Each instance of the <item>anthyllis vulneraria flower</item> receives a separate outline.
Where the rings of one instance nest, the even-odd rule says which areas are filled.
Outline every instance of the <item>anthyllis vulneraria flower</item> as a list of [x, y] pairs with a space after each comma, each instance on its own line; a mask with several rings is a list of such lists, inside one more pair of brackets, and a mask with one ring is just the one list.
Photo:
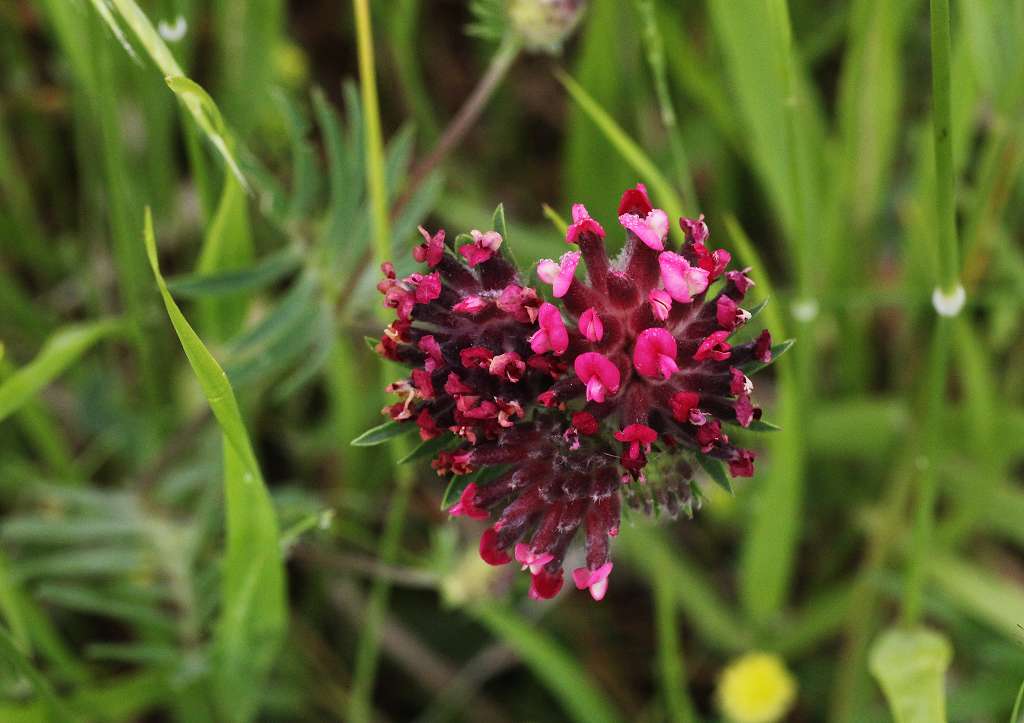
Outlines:
[[[752, 282], [744, 270], [728, 270], [730, 253], [707, 248], [708, 229], [702, 218], [679, 220], [687, 240], [677, 249], [669, 239], [669, 217], [651, 205], [645, 187], [639, 185], [623, 194], [617, 216], [628, 237], [622, 253], [612, 261], [605, 252], [605, 230], [580, 204], [575, 205], [565, 241], [573, 248], [556, 260], [544, 259], [535, 266], [542, 290], [531, 287], [509, 259], [499, 232], [475, 230], [451, 243], [443, 230], [432, 234], [421, 228], [424, 240], [412, 253], [428, 270], [399, 279], [390, 263], [378, 288], [398, 316], [380, 339], [379, 354], [412, 367], [411, 375], [388, 386], [399, 399], [383, 411], [395, 421], [418, 425], [420, 437], [436, 453], [432, 467], [464, 486], [449, 514], [492, 521], [480, 540], [480, 555], [489, 564], [519, 563], [532, 574], [530, 593], [533, 598], [552, 598], [563, 586], [563, 560], [579, 529], [585, 540], [585, 566], [572, 570], [573, 583], [599, 600], [605, 595], [612, 566], [609, 540], [619, 532], [621, 499], [646, 508], [691, 509], [694, 460], [718, 478], [752, 476], [755, 454], [730, 442], [726, 425], [762, 426], [748, 372], [772, 361], [771, 338], [766, 330], [750, 342], [732, 345], [729, 339], [752, 315], [740, 305]], [[656, 486], [644, 473], [650, 460], [659, 472]], [[586, 282], [576, 276], [581, 260], [586, 265]]]

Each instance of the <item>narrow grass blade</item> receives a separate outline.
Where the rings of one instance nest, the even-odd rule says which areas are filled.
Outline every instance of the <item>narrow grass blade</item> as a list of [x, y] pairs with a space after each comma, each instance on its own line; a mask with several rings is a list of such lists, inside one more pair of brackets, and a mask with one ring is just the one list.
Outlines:
[[[223, 124], [219, 122], [219, 112], [213, 113], [216, 107], [205, 93], [198, 85], [186, 78], [183, 70], [149, 19], [134, 0], [109, 0], [124, 22], [131, 30], [148, 55], [167, 79], [170, 86], [241, 184], [248, 192], [248, 186], [234, 155], [231, 151], [228, 139], [223, 131]], [[104, 0], [91, 0], [94, 7], [116, 36], [124, 36], [113, 14], [103, 10]], [[122, 43], [127, 48], [131, 47], [126, 43]]]
[[621, 720], [606, 698], [603, 691], [590, 680], [583, 667], [560, 645], [549, 638], [534, 624], [524, 619], [512, 609], [494, 602], [469, 608], [470, 615], [492, 633], [513, 648], [535, 675], [539, 683], [546, 686], [560, 703], [570, 718], [581, 723], [610, 723]]
[[145, 243], [153, 273], [179, 340], [224, 435], [224, 477], [227, 537], [222, 590], [221, 613], [215, 629], [214, 642], [218, 663], [216, 679], [223, 714], [230, 720], [245, 721], [255, 716], [262, 693], [262, 682], [276, 657], [286, 625], [285, 585], [277, 519], [232, 389], [223, 370], [198, 337], [170, 295], [159, 268], [151, 214], [146, 210]]
[[[585, 89], [570, 76], [562, 71], [555, 75], [573, 98], [577, 105], [595, 124], [601, 131], [605, 138], [622, 157], [625, 162], [640, 176], [640, 180], [649, 185], [656, 200], [663, 204], [666, 212], [671, 219], [677, 219], [682, 216], [683, 202], [668, 180], [641, 148], [591, 96]], [[682, 233], [677, 224], [673, 222], [670, 226], [672, 235], [682, 242]]]
[[52, 335], [34, 359], [8, 377], [0, 386], [0, 422], [18, 409], [80, 358], [87, 350], [101, 340], [124, 331], [124, 323], [117, 319], [105, 319], [97, 321], [65, 326]]
[[290, 247], [270, 255], [253, 265], [243, 268], [209, 274], [203, 273], [190, 274], [167, 279], [168, 288], [175, 296], [200, 299], [255, 292], [273, 285], [302, 267], [303, 259], [296, 250]]

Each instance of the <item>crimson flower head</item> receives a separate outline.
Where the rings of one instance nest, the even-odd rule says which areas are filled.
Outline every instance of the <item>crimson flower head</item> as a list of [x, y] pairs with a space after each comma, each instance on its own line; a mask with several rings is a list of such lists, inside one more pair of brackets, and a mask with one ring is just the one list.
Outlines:
[[718, 480], [753, 476], [755, 453], [731, 442], [728, 427], [762, 427], [760, 409], [753, 404], [750, 374], [772, 361], [772, 343], [767, 330], [746, 343], [735, 343], [732, 336], [752, 317], [742, 304], [753, 283], [744, 270], [729, 270], [730, 253], [706, 246], [710, 234], [703, 218], [679, 220], [686, 241], [678, 248], [669, 238], [669, 216], [652, 205], [642, 184], [622, 194], [617, 219], [627, 235], [624, 251], [612, 262], [605, 249], [605, 229], [577, 203], [565, 239], [570, 248], [558, 260], [544, 259], [535, 266], [542, 287], [532, 289], [507, 256], [507, 244], [499, 231], [474, 231], [450, 243], [443, 232], [427, 233], [413, 255], [428, 268], [400, 279], [388, 263], [378, 287], [397, 317], [380, 339], [378, 353], [411, 367], [411, 374], [387, 387], [398, 399], [383, 410], [393, 421], [414, 424], [435, 455], [432, 464], [439, 475], [451, 476], [457, 497], [448, 513], [489, 522], [480, 540], [480, 557], [494, 566], [515, 562], [531, 574], [530, 597], [551, 598], [563, 587], [565, 559], [578, 532], [584, 541], [583, 564], [572, 571], [571, 581], [598, 601], [605, 596], [612, 567], [610, 540], [618, 533], [622, 501], [645, 509], [690, 510], [694, 500], [694, 461]]

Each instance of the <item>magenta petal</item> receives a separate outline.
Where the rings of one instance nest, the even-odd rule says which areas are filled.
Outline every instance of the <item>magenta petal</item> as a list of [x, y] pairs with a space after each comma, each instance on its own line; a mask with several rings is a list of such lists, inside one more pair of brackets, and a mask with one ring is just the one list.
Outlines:
[[590, 341], [594, 343], [599, 342], [603, 338], [604, 332], [603, 322], [595, 309], [591, 307], [584, 311], [579, 320], [579, 328], [581, 333]]
[[572, 575], [574, 583], [578, 590], [589, 589], [592, 597], [595, 601], [601, 601], [607, 592], [608, 584], [608, 579], [613, 567], [613, 563], [607, 562], [594, 570], [587, 568], [578, 568], [573, 571]]
[[530, 338], [531, 348], [535, 353], [540, 354], [553, 350], [556, 355], [561, 355], [567, 350], [569, 342], [568, 332], [562, 319], [560, 311], [552, 304], [546, 302], [540, 306], [538, 314], [538, 322], [541, 329]]
[[666, 251], [659, 255], [659, 263], [661, 271], [661, 278], [666, 290], [673, 299], [682, 303], [691, 303], [693, 295], [701, 293], [707, 289], [708, 283], [708, 272], [703, 269], [691, 266], [685, 258], [678, 254]]
[[561, 259], [559, 272], [553, 284], [553, 295], [557, 298], [563, 297], [567, 292], [574, 279], [575, 271], [581, 256], [580, 252], [574, 251], [565, 254]]
[[622, 226], [635, 235], [646, 245], [656, 251], [662, 251], [664, 247], [664, 241], [668, 233], [669, 223], [667, 215], [660, 209], [653, 209], [643, 218], [633, 213], [625, 213], [619, 216], [619, 221]]
[[591, 217], [583, 204], [574, 204], [572, 208], [572, 213], [573, 223], [568, 228], [566, 234], [566, 239], [567, 243], [578, 243], [581, 235], [590, 234], [599, 238], [604, 238], [605, 232], [599, 223]]
[[678, 370], [675, 360], [677, 355], [677, 348], [675, 339], [668, 331], [662, 328], [649, 328], [640, 333], [635, 346], [633, 359], [635, 368], [641, 375], [652, 378], [660, 376], [667, 379]]
[[606, 392], [613, 394], [618, 391], [621, 380], [621, 376], [617, 367], [605, 355], [595, 352], [586, 352], [579, 355], [574, 362], [574, 369], [577, 375], [586, 386], [587, 400], [600, 403], [604, 401]]
[[664, 289], [654, 288], [649, 292], [648, 299], [653, 314], [659, 321], [664, 321], [668, 318], [671, 308], [673, 299]]

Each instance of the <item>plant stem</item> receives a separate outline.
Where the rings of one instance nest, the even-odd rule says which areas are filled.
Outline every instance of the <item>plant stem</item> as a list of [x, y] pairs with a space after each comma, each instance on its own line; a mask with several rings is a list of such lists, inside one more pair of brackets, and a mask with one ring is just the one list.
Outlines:
[[954, 180], [953, 171], [952, 146], [950, 46], [951, 46], [949, 0], [931, 0], [931, 37], [933, 124], [935, 164], [936, 204], [939, 245], [939, 282], [942, 290], [948, 294], [956, 288], [958, 281], [958, 247], [956, 235]]
[[[388, 211], [383, 146], [374, 62], [373, 41], [368, 0], [353, 0], [356, 19], [359, 65], [365, 129], [367, 194], [370, 200], [374, 234], [372, 247], [380, 264], [391, 256], [390, 218]], [[386, 614], [390, 593], [390, 583], [386, 578], [378, 577], [373, 584], [364, 625], [357, 645], [348, 720], [358, 723], [373, 720], [372, 695], [377, 672], [380, 648], [380, 629]], [[397, 558], [413, 481], [412, 468], [394, 466], [396, 486], [378, 548], [378, 558], [383, 565], [388, 566]], [[393, 460], [404, 456], [403, 440], [394, 440], [389, 446]], [[387, 377], [388, 365], [381, 365], [381, 373]]]
[[364, 120], [364, 135], [368, 194], [370, 198], [373, 227], [372, 244], [379, 262], [383, 263], [391, 255], [390, 222], [388, 211], [384, 159], [374, 56], [374, 48], [369, 5], [368, 0], [353, 0], [358, 48], [358, 61]]
[[948, 371], [951, 328], [951, 319], [939, 316], [929, 356], [929, 367], [925, 390], [926, 397], [923, 409], [922, 449], [925, 455], [925, 465], [918, 478], [917, 493], [914, 512], [914, 526], [911, 553], [908, 564], [906, 587], [904, 591], [902, 612], [904, 624], [913, 625], [920, 620], [924, 582], [927, 572], [927, 562], [934, 535], [934, 519], [937, 494], [937, 469], [941, 451], [939, 422], [943, 408], [945, 381]]
[[429, 155], [416, 164], [411, 172], [409, 180], [403, 193], [395, 203], [393, 214], [397, 215], [427, 177], [450, 153], [462, 140], [478, 119], [484, 108], [518, 57], [521, 49], [521, 42], [515, 33], [507, 33], [493, 56], [485, 73], [443, 133], [437, 144]]
[[659, 107], [661, 119], [667, 135], [676, 178], [682, 193], [683, 208], [689, 213], [694, 214], [699, 207], [699, 202], [677, 123], [677, 119], [667, 80], [664, 48], [664, 44], [659, 28], [654, 0], [635, 0], [643, 19], [644, 29], [644, 42], [646, 47], [648, 63], [651, 69], [655, 93]]
[[[517, 38], [508, 37], [499, 47], [492, 58], [487, 70], [461, 108], [446, 128], [440, 140], [430, 155], [418, 163], [413, 169], [402, 193], [391, 207], [390, 219], [395, 219], [430, 174], [455, 148], [478, 119], [482, 111], [519, 54], [520, 44]], [[337, 307], [339, 311], [344, 310], [352, 298], [366, 267], [373, 259], [373, 251], [367, 249], [355, 264], [355, 269], [338, 295]], [[364, 100], [364, 113], [370, 112]], [[360, 3], [364, 0], [353, 0]]]

